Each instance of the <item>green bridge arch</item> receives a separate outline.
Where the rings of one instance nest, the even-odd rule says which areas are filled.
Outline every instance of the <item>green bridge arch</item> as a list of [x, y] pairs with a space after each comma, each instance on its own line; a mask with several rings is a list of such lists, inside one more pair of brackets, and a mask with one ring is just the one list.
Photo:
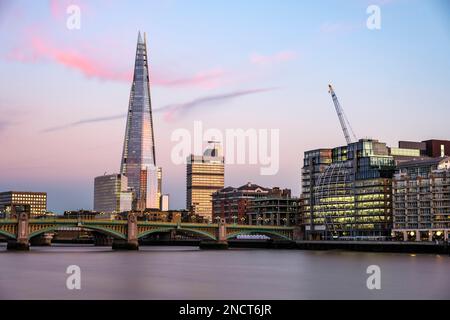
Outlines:
[[39, 230], [32, 233], [30, 233], [29, 238], [30, 239], [34, 237], [45, 233], [57, 231], [57, 229], [61, 228], [62, 227], [78, 227], [86, 229], [93, 231], [96, 231], [113, 237], [118, 239], [125, 240], [127, 239], [126, 235], [123, 234], [110, 229], [105, 227], [88, 225], [89, 226], [83, 225], [79, 226], [75, 224], [73, 225], [57, 225]]
[[0, 235], [7, 237], [7, 239], [14, 239], [12, 240], [16, 239], [16, 235], [13, 234], [6, 231], [0, 230]]

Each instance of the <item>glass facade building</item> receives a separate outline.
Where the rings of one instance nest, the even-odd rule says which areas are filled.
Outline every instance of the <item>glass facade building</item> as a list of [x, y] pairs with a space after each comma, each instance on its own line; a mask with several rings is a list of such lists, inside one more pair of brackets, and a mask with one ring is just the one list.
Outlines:
[[108, 213], [117, 213], [130, 211], [132, 207], [132, 192], [128, 190], [128, 182], [126, 176], [119, 174], [114, 174], [110, 175], [107, 175], [96, 177], [94, 184], [94, 211]]
[[[390, 154], [386, 144], [370, 139], [363, 139], [345, 146], [332, 149], [322, 161], [321, 167], [317, 165], [318, 159], [311, 159], [311, 155], [318, 151], [310, 151], [305, 154], [305, 161], [303, 171], [303, 188], [302, 196], [304, 200], [303, 217], [303, 223], [307, 238], [314, 239], [384, 239], [389, 236], [392, 225], [392, 215], [391, 186], [395, 165], [394, 158]], [[312, 171], [315, 178], [311, 178]]]
[[139, 32], [135, 60], [134, 74], [130, 96], [126, 127], [120, 173], [124, 175], [128, 178], [128, 187], [132, 188], [133, 194], [133, 209], [138, 210], [144, 210], [147, 208], [159, 208], [158, 187], [158, 168], [156, 167], [155, 148], [150, 90], [149, 69], [148, 65], [146, 37], [143, 38]]

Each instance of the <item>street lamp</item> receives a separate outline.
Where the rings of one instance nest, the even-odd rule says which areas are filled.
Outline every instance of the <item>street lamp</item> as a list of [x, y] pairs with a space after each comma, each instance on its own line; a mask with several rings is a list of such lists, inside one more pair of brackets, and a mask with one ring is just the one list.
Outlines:
[[235, 225], [236, 223], [236, 219], [239, 218], [235, 215], [233, 215], [232, 218], [234, 222]]
[[218, 224], [221, 218], [219, 217], [221, 216], [216, 216], [215, 219], [217, 222]]
[[261, 219], [262, 220], [264, 219], [260, 216], [257, 217], [258, 225], [262, 224], [261, 223]]
[[246, 218], [244, 217], [241, 218], [241, 223], [244, 224], [245, 224], [245, 222]]

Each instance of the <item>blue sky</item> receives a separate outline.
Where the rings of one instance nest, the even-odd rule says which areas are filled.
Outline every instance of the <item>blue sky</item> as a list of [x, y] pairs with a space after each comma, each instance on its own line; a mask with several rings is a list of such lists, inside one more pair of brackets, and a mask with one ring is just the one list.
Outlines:
[[[340, 145], [345, 142], [327, 88], [328, 82], [332, 84], [358, 137], [373, 137], [394, 146], [400, 140], [450, 139], [450, 99], [448, 95], [450, 80], [450, 7], [446, 0], [425, 0], [271, 1], [267, 0], [231, 1], [120, 1], [106, 0], [84, 1], [20, 1], [0, 0], [0, 146], [3, 151], [0, 160], [0, 191], [13, 189], [49, 192], [49, 209], [59, 211], [92, 207], [93, 179], [96, 175], [119, 170], [125, 119], [99, 121], [48, 132], [48, 128], [61, 127], [82, 120], [117, 116], [126, 112], [130, 88], [129, 73], [132, 68], [138, 30], [147, 31], [149, 45], [152, 77], [152, 100], [154, 109], [202, 98], [249, 90], [272, 89], [189, 110], [176, 120], [167, 121], [162, 113], [156, 113], [154, 121], [158, 163], [164, 170], [164, 192], [171, 194], [171, 208], [184, 208], [185, 186], [185, 167], [171, 163], [170, 151], [174, 144], [170, 139], [171, 132], [179, 128], [192, 129], [194, 120], [201, 120], [206, 128], [280, 129], [281, 170], [274, 176], [260, 176], [258, 166], [229, 165], [226, 169], [226, 185], [240, 185], [250, 181], [263, 185], [292, 188], [294, 194], [300, 193], [300, 170], [303, 152], [308, 149]], [[66, 29], [66, 7], [74, 3], [81, 8], [81, 30]], [[366, 9], [371, 3], [381, 7], [381, 30], [368, 30]]]

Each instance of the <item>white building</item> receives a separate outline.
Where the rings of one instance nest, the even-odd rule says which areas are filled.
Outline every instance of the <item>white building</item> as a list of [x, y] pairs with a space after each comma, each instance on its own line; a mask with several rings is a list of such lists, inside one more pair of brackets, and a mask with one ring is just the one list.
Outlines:
[[125, 175], [117, 174], [113, 174], [109, 175], [104, 175], [95, 178], [94, 187], [94, 211], [109, 213], [117, 213], [131, 210], [132, 206], [132, 192], [128, 188], [128, 180]]

